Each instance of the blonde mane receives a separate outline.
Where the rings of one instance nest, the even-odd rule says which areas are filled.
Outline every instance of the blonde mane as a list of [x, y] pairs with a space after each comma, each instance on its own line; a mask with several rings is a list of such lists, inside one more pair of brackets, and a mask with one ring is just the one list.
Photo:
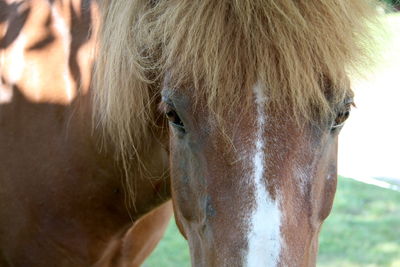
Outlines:
[[196, 95], [204, 97], [215, 113], [219, 114], [248, 95], [253, 85], [258, 81], [265, 85], [270, 102], [278, 106], [289, 104], [295, 112], [309, 118], [318, 106], [318, 113], [324, 114], [331, 112], [332, 104], [326, 99], [325, 88], [329, 84], [335, 102], [342, 100], [350, 91], [346, 72], [365, 60], [370, 34], [369, 28], [375, 21], [375, 3], [367, 0], [179, 0], [105, 0], [102, 5], [102, 19], [99, 42], [99, 52], [95, 72], [94, 106], [96, 119], [121, 152], [127, 153], [145, 150], [146, 138], [154, 120], [154, 101], [160, 80], [167, 74], [173, 87], [180, 88], [189, 85], [195, 90]]

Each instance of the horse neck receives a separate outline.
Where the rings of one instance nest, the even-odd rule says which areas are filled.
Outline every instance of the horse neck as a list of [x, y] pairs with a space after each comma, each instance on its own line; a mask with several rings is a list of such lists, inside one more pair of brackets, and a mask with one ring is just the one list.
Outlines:
[[[51, 140], [56, 135], [60, 135], [58, 146], [65, 148], [64, 152], [69, 159], [80, 158], [80, 163], [75, 159], [73, 164], [90, 165], [94, 172], [98, 165], [105, 169], [106, 176], [111, 176], [120, 183], [125, 175], [119, 162], [115, 156], [113, 144], [107, 143], [101, 148], [100, 143], [101, 131], [92, 125], [92, 104], [91, 91], [96, 89], [90, 87], [92, 70], [95, 57], [95, 33], [98, 26], [98, 13], [96, 1], [84, 0], [58, 0], [50, 2], [46, 0], [35, 0], [35, 1], [3, 3], [1, 7], [4, 12], [0, 22], [1, 45], [0, 56], [1, 54], [0, 66], [1, 74], [0, 93], [9, 93], [0, 106], [4, 118], [14, 116], [15, 123], [24, 121], [24, 132], [33, 132], [32, 139], [38, 142], [43, 139], [43, 147], [56, 151], [52, 144], [46, 143], [44, 136]], [[165, 175], [167, 163], [166, 157], [159, 141], [152, 137], [150, 147], [141, 158], [150, 171], [148, 175], [129, 175], [136, 187], [134, 191], [136, 210], [131, 210], [138, 216], [169, 197], [168, 180]], [[15, 109], [19, 110], [20, 117], [15, 117]], [[132, 169], [138, 169], [137, 165], [133, 164]], [[39, 126], [41, 135], [36, 130]], [[82, 177], [83, 184], [86, 177]]]

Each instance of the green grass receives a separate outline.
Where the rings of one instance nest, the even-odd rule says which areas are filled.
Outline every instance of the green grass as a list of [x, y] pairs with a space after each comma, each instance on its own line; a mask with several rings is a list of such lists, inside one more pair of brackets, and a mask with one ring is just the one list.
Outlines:
[[383, 1], [390, 5], [396, 5], [400, 4], [400, 0], [381, 0]]
[[[318, 266], [327, 267], [354, 267], [358, 266], [375, 267], [381, 266], [396, 267], [400, 266], [400, 193], [357, 182], [349, 179], [340, 178], [332, 212], [324, 224], [320, 237], [320, 248], [318, 262]], [[175, 225], [174, 221], [171, 221], [164, 238], [149, 259], [145, 262], [144, 267], [181, 267], [190, 266], [188, 247], [185, 240], [181, 236]]]
[[163, 238], [154, 251], [150, 257], [146, 261], [142, 267], [190, 267], [190, 259], [188, 246], [186, 241], [181, 235], [179, 231], [176, 226], [174, 219], [172, 219]]
[[384, 189], [343, 178], [339, 178], [338, 191], [335, 199], [333, 211], [324, 224], [322, 230], [320, 237], [320, 249], [318, 266], [333, 267], [339, 266], [343, 267], [368, 266], [400, 266], [400, 193]]

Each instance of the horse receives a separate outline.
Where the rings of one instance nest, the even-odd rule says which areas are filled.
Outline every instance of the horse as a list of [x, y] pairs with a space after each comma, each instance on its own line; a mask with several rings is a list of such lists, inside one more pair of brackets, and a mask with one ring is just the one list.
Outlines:
[[318, 234], [331, 209], [336, 188], [338, 135], [353, 105], [353, 95], [347, 74], [369, 58], [364, 45], [370, 40], [370, 27], [375, 21], [375, 3], [363, 0], [317, 0], [313, 1], [273, 0], [117, 0], [0, 0], [0, 266], [140, 266], [159, 242], [173, 213], [179, 230], [189, 243], [192, 266], [315, 266], [318, 249]]

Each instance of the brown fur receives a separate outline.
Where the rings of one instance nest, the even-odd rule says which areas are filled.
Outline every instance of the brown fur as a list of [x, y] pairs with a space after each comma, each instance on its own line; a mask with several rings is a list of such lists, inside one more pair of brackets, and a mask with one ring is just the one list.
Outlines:
[[128, 261], [134, 266], [138, 266], [151, 251], [159, 240], [172, 212], [167, 206], [162, 207], [140, 218], [170, 198], [167, 154], [159, 140], [160, 132], [155, 132], [148, 145], [152, 150], [141, 158], [151, 172], [146, 178], [131, 176], [133, 182], [141, 189], [136, 192], [136, 210], [126, 207], [123, 182], [124, 175], [119, 166], [120, 162], [113, 158], [112, 145], [108, 151], [98, 151], [99, 132], [92, 132], [91, 117], [91, 92], [96, 89], [90, 86], [96, 36], [94, 32], [99, 18], [97, 0], [0, 0], [0, 245], [0, 266], [32, 267], [59, 266], [87, 267], [104, 258], [101, 266], [125, 266]]

